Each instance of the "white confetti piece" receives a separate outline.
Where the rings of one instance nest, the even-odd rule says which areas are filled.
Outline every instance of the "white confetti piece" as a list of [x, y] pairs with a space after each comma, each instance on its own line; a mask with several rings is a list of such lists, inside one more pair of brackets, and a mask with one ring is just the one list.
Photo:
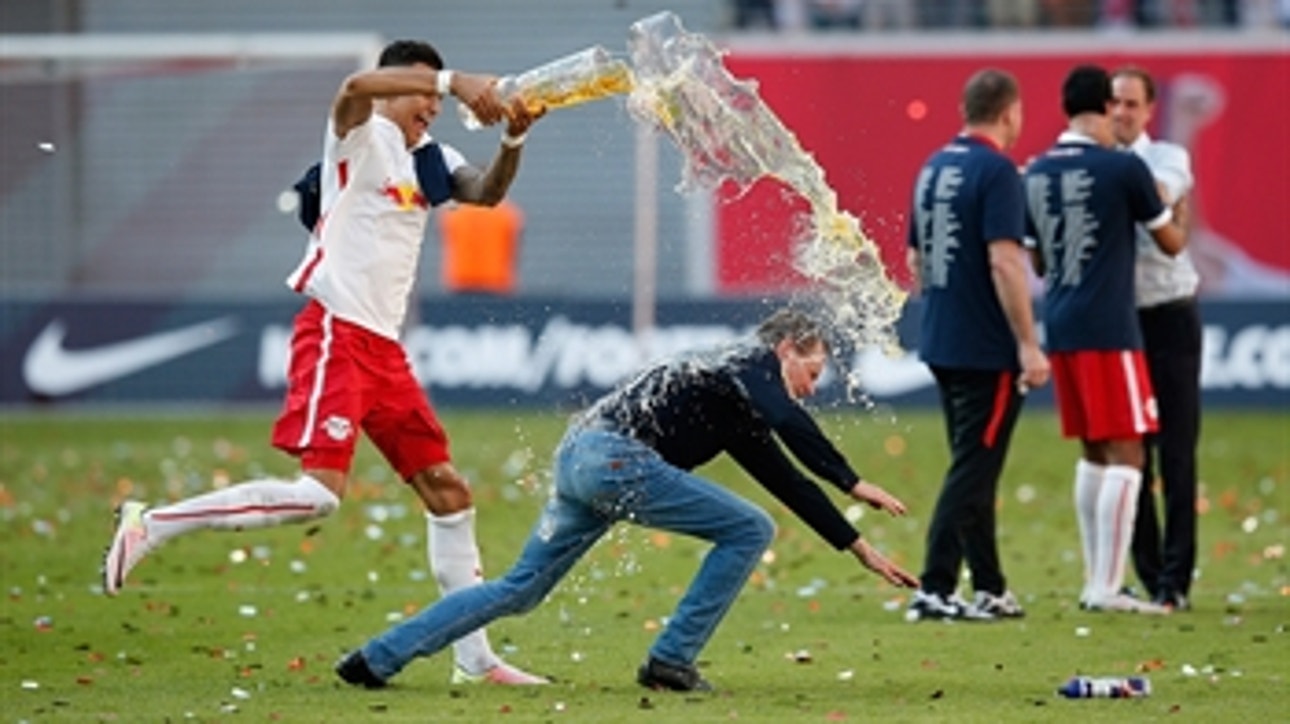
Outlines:
[[244, 604], [239, 606], [237, 610], [239, 615], [245, 617], [256, 617], [258, 614], [258, 610], [256, 606], [247, 604]]
[[1075, 628], [1074, 633], [1076, 637], [1085, 638], [1091, 636], [1091, 630], [1089, 627], [1081, 626]]
[[25, 690], [36, 690], [40, 688], [39, 682], [32, 680], [23, 680], [21, 683], [21, 688]]
[[37, 144], [37, 148], [41, 151], [47, 153], [53, 153], [57, 150], [54, 142], [45, 141]]

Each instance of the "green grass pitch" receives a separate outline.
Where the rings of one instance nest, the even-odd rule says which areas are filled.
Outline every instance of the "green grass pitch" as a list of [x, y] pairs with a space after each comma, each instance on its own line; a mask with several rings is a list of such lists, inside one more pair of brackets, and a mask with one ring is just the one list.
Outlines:
[[[1280, 721], [1290, 704], [1290, 584], [1285, 549], [1290, 531], [1290, 413], [1209, 412], [1204, 421], [1199, 572], [1192, 611], [1162, 618], [1080, 612], [1074, 604], [1082, 572], [1069, 483], [1078, 446], [1060, 438], [1051, 411], [1024, 412], [999, 492], [1000, 546], [1007, 573], [1029, 614], [1022, 621], [988, 624], [905, 623], [906, 593], [892, 589], [816, 538], [727, 461], [702, 471], [773, 511], [780, 525], [777, 541], [704, 653], [701, 664], [719, 692], [705, 696], [656, 693], [635, 686], [634, 669], [695, 569], [704, 547], [692, 541], [630, 527], [616, 528], [534, 614], [494, 624], [493, 645], [514, 663], [557, 679], [552, 686], [523, 689], [448, 686], [450, 655], [415, 662], [387, 691], [369, 692], [340, 685], [330, 669], [337, 656], [438, 596], [424, 556], [425, 525], [418, 505], [365, 442], [356, 462], [352, 487], [338, 514], [316, 525], [243, 532], [203, 532], [172, 542], [143, 561], [118, 599], [103, 597], [98, 581], [99, 560], [110, 535], [112, 506], [126, 494], [156, 501], [265, 473], [292, 475], [294, 462], [267, 447], [270, 414], [118, 415], [7, 414], [0, 422], [0, 565], [4, 586], [0, 631], [0, 697], [6, 721], [770, 721], [1083, 721], [1087, 720]], [[512, 562], [544, 499], [551, 451], [564, 426], [555, 412], [450, 410], [444, 415], [459, 466], [475, 481], [479, 534], [488, 574], [500, 574]], [[824, 427], [866, 476], [902, 496], [912, 514], [896, 520], [868, 511], [856, 522], [869, 538], [917, 573], [925, 529], [947, 456], [940, 419], [933, 411], [825, 412]], [[1127, 675], [1149, 675], [1155, 692], [1141, 700], [1063, 700], [1053, 692], [1071, 674]]]

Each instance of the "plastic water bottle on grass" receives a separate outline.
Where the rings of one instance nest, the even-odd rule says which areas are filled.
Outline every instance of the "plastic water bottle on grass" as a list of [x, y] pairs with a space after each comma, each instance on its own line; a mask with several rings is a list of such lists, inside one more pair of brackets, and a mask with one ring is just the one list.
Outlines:
[[1058, 694], [1067, 698], [1140, 698], [1150, 695], [1151, 689], [1149, 680], [1144, 677], [1094, 677], [1078, 676], [1072, 678], [1057, 690]]

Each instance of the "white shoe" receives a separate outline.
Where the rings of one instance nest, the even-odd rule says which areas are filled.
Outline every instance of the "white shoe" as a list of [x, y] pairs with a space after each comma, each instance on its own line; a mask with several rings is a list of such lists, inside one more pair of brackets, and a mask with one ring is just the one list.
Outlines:
[[1025, 613], [1012, 591], [1006, 591], [998, 595], [991, 594], [987, 591], [976, 591], [972, 606], [976, 611], [988, 614], [995, 618], [1023, 618]]
[[929, 620], [951, 621], [955, 620], [974, 621], [994, 621], [995, 616], [971, 603], [965, 601], [956, 594], [944, 597], [939, 594], [917, 590], [905, 615], [906, 622], [915, 622]]
[[499, 663], [480, 674], [472, 674], [459, 665], [454, 666], [451, 681], [453, 685], [486, 683], [510, 686], [542, 685], [550, 683], [548, 679], [524, 671], [505, 662], [499, 661]]
[[124, 501], [117, 510], [117, 525], [113, 540], [107, 552], [103, 567], [103, 577], [104, 590], [107, 595], [116, 595], [122, 587], [129, 572], [143, 557], [150, 549], [143, 517], [146, 507], [144, 503], [137, 501]]
[[1150, 602], [1141, 600], [1123, 593], [1116, 593], [1108, 596], [1096, 597], [1090, 597], [1086, 602], [1086, 608], [1090, 611], [1104, 611], [1137, 613], [1151, 615], [1166, 615], [1170, 614], [1170, 609], [1164, 606]]

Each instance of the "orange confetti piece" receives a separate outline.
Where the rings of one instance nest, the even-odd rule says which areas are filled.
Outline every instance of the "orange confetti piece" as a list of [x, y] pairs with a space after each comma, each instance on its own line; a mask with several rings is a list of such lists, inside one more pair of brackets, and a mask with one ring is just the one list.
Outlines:
[[1221, 493], [1219, 500], [1219, 504], [1224, 510], [1233, 511], [1237, 509], [1239, 502], [1239, 493], [1233, 488], [1229, 488]]
[[1161, 658], [1157, 658], [1141, 662], [1137, 665], [1136, 670], [1139, 673], [1143, 673], [1165, 669], [1165, 663]]
[[1233, 541], [1222, 540], [1217, 542], [1214, 546], [1212, 555], [1217, 560], [1222, 559], [1235, 552], [1238, 547]]
[[88, 676], [78, 676], [76, 679], [76, 683], [80, 685], [85, 685], [85, 686], [93, 684], [94, 681], [92, 677]]
[[643, 625], [644, 630], [653, 632], [659, 630], [660, 626], [657, 620], [653, 619], [647, 619]]
[[289, 660], [287, 667], [289, 671], [300, 671], [306, 669], [307, 662], [304, 657], [297, 656]]
[[653, 546], [662, 549], [668, 548], [671, 543], [671, 536], [666, 533], [658, 531], [653, 531], [650, 536], [650, 541]]
[[898, 434], [894, 434], [888, 436], [884, 441], [884, 450], [890, 457], [898, 457], [904, 454], [907, 448], [907, 444], [904, 437]]

